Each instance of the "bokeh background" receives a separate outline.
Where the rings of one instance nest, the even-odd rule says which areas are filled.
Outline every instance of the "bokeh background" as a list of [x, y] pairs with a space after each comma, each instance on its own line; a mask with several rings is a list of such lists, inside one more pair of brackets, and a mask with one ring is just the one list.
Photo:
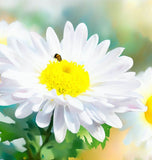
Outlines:
[[[83, 22], [87, 25], [89, 32], [89, 36], [96, 33], [100, 36], [100, 41], [107, 39], [111, 39], [111, 44], [110, 49], [120, 46], [126, 48], [123, 54], [132, 57], [134, 61], [134, 65], [132, 70], [138, 72], [142, 71], [152, 64], [152, 17], [151, 19], [152, 11], [152, 0], [0, 0], [0, 20], [5, 20], [10, 23], [15, 20], [21, 21], [26, 27], [32, 31], [36, 31], [45, 37], [45, 31], [48, 26], [52, 26], [55, 30], [60, 38], [62, 40], [62, 34], [64, 25], [67, 20], [71, 21], [75, 27], [78, 23]], [[137, 148], [134, 145], [134, 150], [129, 151], [130, 146], [125, 146], [123, 142], [125, 136], [128, 131], [120, 131], [117, 129], [112, 129], [110, 138], [104, 150], [102, 150], [100, 146], [96, 149], [93, 149], [89, 151], [84, 151], [76, 160], [102, 160], [125, 160], [126, 155], [130, 156], [130, 160], [132, 155], [132, 154], [136, 153]]]

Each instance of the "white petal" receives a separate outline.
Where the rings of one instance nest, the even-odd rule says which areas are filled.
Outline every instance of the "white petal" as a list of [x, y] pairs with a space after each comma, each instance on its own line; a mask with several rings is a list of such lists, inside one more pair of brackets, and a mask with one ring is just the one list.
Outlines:
[[59, 40], [54, 30], [50, 27], [47, 29], [46, 36], [47, 41], [51, 54], [52, 52], [52, 56], [56, 54], [56, 53], [61, 54], [61, 49]]
[[121, 128], [122, 127], [122, 123], [118, 116], [114, 113], [110, 112], [112, 113], [108, 112], [110, 113], [104, 113], [106, 114], [106, 118], [105, 123], [113, 127], [117, 128]]
[[[101, 84], [99, 83], [93, 84], [96, 85], [97, 88], [96, 89], [98, 88], [100, 90], [104, 90], [104, 93], [107, 93], [109, 89], [109, 94], [111, 89], [111, 94], [113, 90], [120, 90], [121, 92], [125, 90], [126, 91], [130, 90], [134, 90], [138, 88], [140, 85], [139, 81], [135, 79], [132, 80], [124, 81], [118, 81], [120, 80], [114, 81], [101, 82]], [[93, 87], [94, 89], [96, 88], [94, 87]]]
[[11, 36], [12, 37], [19, 40], [20, 41], [21, 41], [28, 44], [30, 46], [32, 46], [31, 40], [29, 32], [20, 22], [16, 21], [8, 25], [7, 36], [8, 36], [7, 38], [8, 40]]
[[9, 94], [6, 95], [0, 95], [0, 105], [2, 106], [6, 106], [18, 103], [19, 102], [21, 101], [18, 101], [12, 98], [13, 97]]
[[87, 124], [90, 125], [93, 123], [92, 119], [90, 118], [88, 114], [84, 111], [83, 111], [78, 114], [79, 116], [80, 121], [82, 121], [82, 122]]
[[90, 57], [94, 56], [94, 52], [96, 47], [98, 43], [99, 38], [97, 34], [93, 34], [95, 35], [92, 35], [86, 43], [83, 48], [83, 55], [86, 57], [84, 57], [87, 61], [88, 57]]
[[133, 63], [133, 62], [132, 58], [125, 56], [121, 56], [123, 57], [120, 57], [116, 63], [112, 63], [108, 65], [104, 71], [100, 71], [100, 76], [104, 78], [104, 76], [109, 75], [107, 74], [111, 74], [111, 78], [113, 76], [121, 76], [119, 75], [127, 71], [132, 67]]
[[[114, 49], [111, 51], [110, 51], [104, 56], [100, 59], [98, 59], [98, 62], [94, 63], [94, 67], [93, 65], [92, 68], [89, 69], [90, 74], [91, 72], [95, 72], [95, 73], [104, 71], [105, 73], [105, 69], [106, 71], [109, 67], [110, 64], [110, 66], [112, 65], [116, 65], [118, 60], [121, 58], [119, 57], [123, 51], [125, 49], [120, 47], [115, 49]], [[102, 69], [101, 71], [101, 68], [104, 68], [104, 70]]]
[[77, 61], [80, 57], [80, 56], [82, 53], [82, 48], [85, 43], [87, 39], [88, 33], [87, 27], [84, 23], [80, 23], [77, 27], [74, 34], [74, 39], [72, 49], [72, 56], [73, 60]]
[[67, 21], [69, 22], [66, 22], [64, 30], [63, 38], [62, 43], [63, 54], [64, 53], [62, 56], [63, 58], [69, 60], [70, 59], [71, 61], [70, 57], [71, 59], [72, 47], [73, 41], [74, 31], [73, 24], [72, 26], [71, 22]]
[[30, 115], [30, 113], [31, 115], [33, 111], [32, 110], [32, 104], [28, 102], [23, 102], [25, 103], [21, 103], [18, 108], [17, 108], [15, 112], [15, 116], [18, 118], [24, 118]]
[[90, 57], [88, 61], [89, 64], [92, 65], [99, 62], [103, 57], [106, 53], [107, 52], [110, 45], [110, 40], [105, 40], [103, 41], [98, 45], [93, 53]]
[[41, 108], [42, 109], [44, 101], [44, 99], [43, 98], [33, 97], [29, 100], [33, 103], [32, 109], [34, 112], [38, 112]]
[[73, 107], [78, 110], [82, 111], [84, 107], [83, 106], [83, 105], [79, 99], [74, 98], [70, 96], [66, 96], [66, 99], [70, 106], [71, 107]]
[[71, 112], [68, 106], [65, 106], [64, 109], [64, 116], [65, 120], [68, 130], [69, 130], [73, 133], [77, 133], [80, 127], [80, 124], [77, 114], [73, 112]]
[[[17, 48], [18, 46], [17, 50], [19, 55], [18, 56], [20, 55], [20, 61], [21, 65], [26, 64], [24, 67], [25, 72], [27, 69], [29, 73], [30, 72], [34, 70], [31, 69], [36, 69], [38, 68], [39, 70], [39, 63], [43, 62], [45, 60], [42, 60], [46, 57], [43, 56], [43, 59], [41, 58], [42, 56], [41, 57], [37, 55], [36, 57], [35, 54], [35, 53], [39, 52], [37, 50], [33, 50], [30, 48], [25, 44], [17, 40], [16, 42]], [[25, 56], [24, 57], [24, 58], [21, 57]], [[24, 56], [23, 54], [24, 52]]]
[[98, 141], [103, 142], [105, 138], [105, 134], [104, 130], [100, 124], [94, 123], [91, 125], [82, 124], [90, 133], [93, 137], [97, 139]]
[[55, 137], [57, 142], [59, 143], [63, 142], [63, 141], [65, 137], [67, 128], [65, 124], [64, 115], [64, 107], [62, 106], [57, 106], [54, 112], [54, 117], [53, 124]]
[[19, 62], [21, 62], [19, 57], [17, 56], [15, 52], [14, 53], [11, 49], [4, 45], [0, 45], [0, 55], [1, 53], [3, 57], [4, 55], [5, 59], [6, 57], [8, 61], [9, 60], [13, 65], [17, 67], [21, 67], [21, 63]]
[[145, 112], [147, 109], [147, 107], [141, 102], [137, 99], [133, 98], [132, 99], [130, 98], [125, 98], [127, 99], [120, 101], [122, 100], [113, 102], [111, 103], [115, 104], [116, 108], [112, 111], [114, 111], [118, 113], [122, 113], [130, 111], [141, 111]]
[[102, 58], [106, 53], [107, 52], [110, 45], [110, 40], [105, 40], [101, 42], [97, 47], [95, 51], [97, 56], [98, 54], [100, 57], [98, 58]]
[[88, 114], [90, 118], [96, 122], [101, 124], [102, 122], [103, 124], [103, 119], [105, 119], [105, 115], [103, 115], [100, 109], [100, 108], [97, 107], [90, 103], [85, 103], [85, 110], [87, 114]]
[[33, 92], [29, 92], [25, 90], [20, 90], [22, 91], [15, 91], [17, 92], [13, 93], [13, 97], [25, 99], [26, 98], [30, 98], [33, 94]]
[[112, 50], [107, 53], [108, 57], [110, 55], [117, 56], [115, 55], [120, 56], [124, 50], [124, 48], [122, 47], [118, 47]]
[[38, 84], [39, 80], [40, 79], [36, 78], [36, 75], [32, 73], [22, 72], [21, 71], [8, 69], [8, 70], [0, 75], [4, 78], [10, 79], [10, 81], [15, 80], [17, 85], [18, 84], [19, 84], [23, 86], [28, 88], [32, 87], [32, 89], [35, 83], [35, 85]]
[[44, 128], [48, 126], [49, 126], [51, 120], [52, 112], [50, 113], [46, 113], [42, 110], [40, 110], [37, 114], [36, 118], [36, 122], [39, 127]]
[[47, 49], [46, 43], [40, 35], [35, 32], [31, 32], [32, 40], [35, 46], [35, 47], [41, 56], [48, 56], [48, 53], [46, 49]]
[[45, 113], [49, 113], [53, 111], [55, 107], [55, 103], [47, 101], [43, 108], [43, 110]]
[[[91, 96], [83, 95], [79, 95], [77, 98], [81, 101], [88, 102], [92, 102], [96, 101], [96, 98], [95, 98]], [[86, 91], [86, 93], [87, 93], [87, 92]]]

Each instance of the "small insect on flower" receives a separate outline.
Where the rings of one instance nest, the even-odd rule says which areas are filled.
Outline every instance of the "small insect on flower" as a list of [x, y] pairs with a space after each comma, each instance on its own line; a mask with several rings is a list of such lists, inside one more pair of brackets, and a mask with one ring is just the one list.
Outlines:
[[61, 54], [60, 56], [57, 52], [54, 56], [54, 58], [56, 58], [59, 62], [63, 60], [62, 59]]

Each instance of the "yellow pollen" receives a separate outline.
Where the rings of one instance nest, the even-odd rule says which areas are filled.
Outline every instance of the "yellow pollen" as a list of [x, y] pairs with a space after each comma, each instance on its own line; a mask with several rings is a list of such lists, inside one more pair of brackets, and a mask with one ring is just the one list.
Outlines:
[[7, 38], [5, 37], [0, 37], [0, 44], [8, 45], [7, 44]]
[[148, 123], [152, 124], [152, 96], [150, 97], [149, 97], [146, 103], [147, 109], [147, 111], [145, 113], [145, 117]]
[[56, 89], [58, 95], [62, 95], [61, 94], [65, 95], [69, 95], [73, 97], [75, 97], [89, 89], [90, 84], [89, 75], [87, 71], [85, 71], [84, 66], [85, 65], [80, 65], [75, 62], [68, 62], [67, 60], [66, 60], [59, 61], [50, 61], [50, 62], [47, 66], [40, 74], [39, 79], [41, 84], [45, 84], [48, 90]]

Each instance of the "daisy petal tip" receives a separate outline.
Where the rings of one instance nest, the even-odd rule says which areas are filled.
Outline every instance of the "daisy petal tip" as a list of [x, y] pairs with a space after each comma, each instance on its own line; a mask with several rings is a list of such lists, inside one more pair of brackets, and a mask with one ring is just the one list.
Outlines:
[[82, 32], [86, 31], [87, 32], [88, 31], [87, 27], [85, 23], [81, 23], [77, 25], [79, 26], [76, 27], [76, 30], [80, 30], [78, 29], [82, 30]]
[[103, 142], [105, 138], [105, 135], [100, 135], [98, 139], [100, 142]]
[[22, 113], [20, 111], [16, 110], [15, 113], [15, 117], [19, 119], [20, 119], [27, 117]]
[[38, 127], [43, 128], [48, 127], [49, 124], [45, 123], [42, 123], [36, 119], [36, 125], [37, 123]]
[[73, 27], [73, 25], [70, 21], [66, 21], [65, 26], [66, 27]]
[[134, 65], [132, 64], [134, 63], [132, 58], [131, 57], [127, 57], [128, 61], [129, 64], [130, 62], [130, 65]]
[[115, 126], [112, 127], [118, 128], [119, 128], [119, 129], [123, 127], [123, 124], [121, 120], [119, 119], [121, 118], [118, 118], [116, 124], [115, 122]]
[[125, 49], [124, 47], [119, 47], [115, 49], [119, 49], [117, 50], [122, 54]]
[[33, 38], [37, 38], [38, 35], [39, 37], [39, 34], [35, 32], [31, 31], [33, 32], [30, 32], [31, 37]]
[[79, 131], [79, 127], [75, 126], [71, 126], [71, 128], [69, 128], [70, 131], [75, 134]]
[[55, 32], [53, 28], [52, 27], [48, 27], [46, 32], [46, 36], [50, 36], [52, 33], [53, 32], [54, 33]]
[[112, 41], [109, 40], [104, 40], [105, 44], [109, 46], [110, 46], [110, 42]]
[[[49, 122], [51, 121], [47, 121], [43, 120], [43, 118], [40, 114], [39, 112], [36, 117], [36, 121], [35, 119], [37, 125], [41, 128], [44, 128], [49, 126]], [[47, 118], [47, 120], [48, 120], [48, 119]]]
[[95, 137], [98, 141], [103, 142], [105, 138], [105, 132], [99, 132]]
[[123, 126], [122, 121], [118, 126], [118, 127], [120, 130]]
[[115, 128], [120, 128], [118, 129], [122, 128], [123, 124], [122, 123], [121, 120], [117, 121], [115, 124], [109, 125]]
[[145, 74], [146, 72], [147, 74], [152, 73], [152, 67], [148, 67], [146, 71], [145, 70]]
[[126, 49], [123, 47], [119, 47], [122, 52]]
[[16, 118], [20, 118], [20, 113], [19, 115], [18, 111], [15, 111], [15, 116]]
[[129, 71], [130, 67], [131, 69], [134, 63], [132, 58], [130, 57], [124, 56], [120, 57], [123, 59], [124, 64], [124, 66], [125, 64]]
[[64, 140], [64, 138], [60, 137], [56, 137], [55, 135], [55, 138], [58, 143], [62, 143]]
[[34, 106], [35, 107], [32, 107], [33, 112], [38, 112], [39, 110], [39, 108]]
[[98, 34], [94, 34], [93, 36], [95, 40], [96, 38], [98, 41], [99, 37]]

